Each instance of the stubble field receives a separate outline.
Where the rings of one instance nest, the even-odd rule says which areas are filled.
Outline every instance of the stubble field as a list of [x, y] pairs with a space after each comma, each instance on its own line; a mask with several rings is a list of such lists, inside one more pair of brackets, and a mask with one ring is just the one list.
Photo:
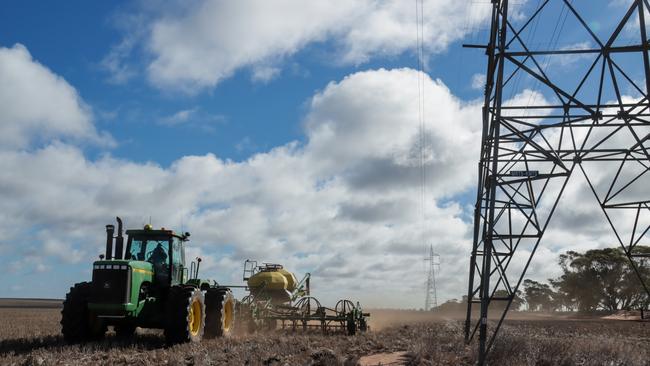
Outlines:
[[[390, 353], [399, 355], [399, 364], [414, 365], [470, 365], [476, 362], [475, 348], [463, 344], [462, 321], [452, 316], [434, 316], [422, 312], [378, 310], [373, 311], [370, 332], [355, 336], [292, 333], [283, 331], [204, 341], [198, 344], [186, 344], [166, 348], [160, 332], [139, 330], [133, 341], [118, 340], [109, 332], [104, 341], [78, 345], [66, 345], [60, 335], [60, 310], [55, 308], [0, 307], [0, 365], [84, 365], [103, 364], [136, 365], [357, 365], [391, 361]], [[650, 324], [632, 321], [598, 320], [559, 320], [540, 318], [508, 321], [492, 352], [490, 365], [650, 365]], [[383, 356], [369, 359], [362, 356], [383, 354]]]

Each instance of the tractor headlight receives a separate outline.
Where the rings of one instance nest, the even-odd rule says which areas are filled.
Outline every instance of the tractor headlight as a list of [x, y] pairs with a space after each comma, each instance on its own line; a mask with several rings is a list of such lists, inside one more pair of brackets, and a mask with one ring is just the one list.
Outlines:
[[128, 268], [128, 266], [126, 265], [121, 265], [120, 268], [122, 270], [127, 270]]
[[100, 265], [94, 265], [93, 268], [95, 270], [99, 269]]

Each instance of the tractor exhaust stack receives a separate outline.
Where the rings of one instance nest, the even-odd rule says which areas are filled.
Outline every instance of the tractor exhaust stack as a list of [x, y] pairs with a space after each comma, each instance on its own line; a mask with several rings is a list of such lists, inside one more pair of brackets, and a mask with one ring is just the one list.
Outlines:
[[123, 232], [123, 226], [122, 221], [120, 217], [116, 217], [117, 222], [118, 224], [117, 235], [115, 245], [115, 259], [119, 259], [118, 260], [123, 258], [124, 241]]
[[113, 239], [114, 229], [115, 229], [114, 225], [106, 225], [106, 253], [105, 257], [108, 261], [112, 259], [113, 245]]

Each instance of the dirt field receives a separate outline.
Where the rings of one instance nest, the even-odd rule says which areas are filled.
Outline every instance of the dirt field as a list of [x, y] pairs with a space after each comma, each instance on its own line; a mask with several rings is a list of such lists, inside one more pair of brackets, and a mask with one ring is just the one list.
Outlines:
[[[73, 346], [65, 345], [60, 335], [59, 309], [51, 309], [0, 307], [0, 365], [81, 365], [104, 364], [135, 365], [163, 364], [172, 365], [357, 365], [362, 356], [391, 353], [405, 365], [469, 365], [475, 362], [474, 347], [466, 347], [462, 341], [462, 322], [454, 319], [436, 318], [422, 312], [390, 310], [373, 310], [372, 331], [362, 335], [352, 336], [291, 333], [279, 331], [274, 333], [205, 341], [199, 344], [188, 344], [166, 348], [160, 332], [139, 330], [133, 342], [118, 341], [110, 334], [101, 342]], [[542, 320], [512, 320], [507, 323], [493, 351], [491, 365], [648, 365], [650, 358], [650, 323], [609, 320]], [[362, 360], [364, 365], [380, 362], [389, 358], [376, 357]]]

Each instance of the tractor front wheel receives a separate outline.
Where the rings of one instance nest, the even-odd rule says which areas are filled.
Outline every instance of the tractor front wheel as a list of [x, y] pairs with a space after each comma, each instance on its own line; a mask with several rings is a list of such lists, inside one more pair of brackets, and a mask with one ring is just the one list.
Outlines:
[[196, 288], [191, 287], [187, 288], [176, 286], [170, 289], [168, 296], [166, 313], [167, 323], [164, 330], [165, 337], [168, 344], [174, 344], [190, 342], [200, 342], [204, 334], [205, 322], [205, 302], [203, 292]]
[[87, 282], [83, 282], [77, 284], [70, 289], [63, 304], [61, 323], [64, 340], [69, 343], [75, 343], [102, 339], [105, 334], [107, 327], [102, 319], [98, 318], [89, 310], [87, 305], [91, 290], [91, 284]]

